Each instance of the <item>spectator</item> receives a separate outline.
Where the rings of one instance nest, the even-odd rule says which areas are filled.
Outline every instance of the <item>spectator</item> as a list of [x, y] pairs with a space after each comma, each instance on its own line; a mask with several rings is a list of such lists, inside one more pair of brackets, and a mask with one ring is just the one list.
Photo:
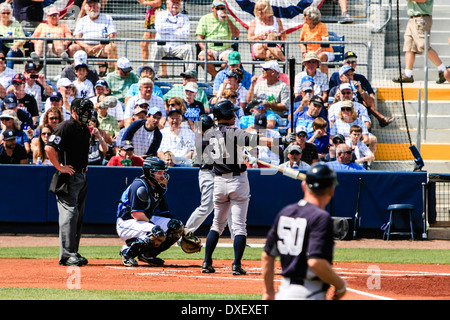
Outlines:
[[[72, 38], [72, 35], [71, 31], [66, 23], [60, 23], [59, 12], [55, 6], [50, 6], [47, 12], [47, 21], [40, 23], [31, 36], [33, 38]], [[72, 41], [70, 40], [52, 40], [47, 42], [47, 47], [44, 49], [45, 41], [43, 40], [31, 40], [34, 45], [35, 51], [30, 54], [30, 57], [34, 59], [38, 59], [43, 56], [44, 50], [47, 52], [47, 57], [53, 55], [61, 58], [64, 60], [68, 60], [69, 56], [68, 52], [68, 48]]]
[[[167, 114], [170, 110], [175, 109], [181, 110], [180, 111], [183, 116], [182, 122], [181, 126], [187, 128], [191, 128], [191, 130], [194, 130], [194, 122], [190, 119], [186, 118], [185, 115], [187, 109], [186, 102], [182, 99], [178, 97], [172, 97], [174, 98], [170, 98], [167, 102], [166, 109]], [[169, 121], [165, 121], [164, 127], [170, 127]]]
[[213, 91], [213, 95], [219, 96], [218, 91], [222, 83], [226, 80], [228, 72], [232, 69], [238, 69], [242, 70], [243, 74], [241, 79], [241, 83], [244, 88], [248, 90], [250, 88], [251, 82], [252, 74], [245, 70], [241, 62], [241, 57], [238, 51], [233, 51], [228, 54], [227, 63], [226, 67], [222, 70], [218, 72], [214, 80]]
[[17, 106], [24, 109], [28, 111], [32, 117], [33, 122], [32, 129], [34, 129], [36, 125], [39, 114], [39, 109], [37, 103], [35, 99], [32, 95], [25, 93], [25, 77], [20, 73], [14, 77], [12, 81], [13, 85], [11, 90], [17, 98]]
[[[64, 121], [63, 116], [61, 111], [61, 107], [62, 103], [60, 103], [60, 107], [56, 106], [49, 109], [45, 114], [41, 115], [40, 126], [36, 128], [31, 139], [31, 152], [35, 152], [38, 147], [40, 136], [41, 130], [43, 126], [50, 126], [53, 130], [58, 123]], [[63, 98], [59, 92], [55, 92], [51, 95], [58, 96], [59, 94], [58, 98], [60, 102]]]
[[[70, 106], [74, 98], [75, 94], [74, 87], [73, 83], [67, 78], [60, 78], [57, 82], [57, 92], [52, 93], [45, 103], [44, 112], [45, 112], [53, 106], [56, 105], [60, 107], [65, 121], [69, 119], [71, 115]], [[60, 105], [57, 103], [61, 97], [56, 93], [60, 93], [62, 100], [62, 104]]]
[[38, 137], [33, 140], [37, 140], [36, 146], [33, 151], [33, 163], [36, 164], [38, 159], [42, 162], [43, 165], [51, 165], [51, 163], [47, 156], [47, 155], [45, 151], [45, 145], [49, 139], [53, 132], [54, 127], [48, 124], [38, 127], [39, 131]]
[[13, 69], [6, 66], [6, 56], [4, 52], [0, 50], [0, 98], [4, 98], [6, 94], [6, 89], [12, 84], [12, 80], [14, 76], [15, 76], [17, 72]]
[[[317, 147], [315, 144], [307, 142], [307, 137], [308, 137], [306, 128], [305, 127], [297, 126], [296, 131], [296, 141], [291, 144], [294, 144], [299, 145], [302, 149], [302, 161], [306, 162], [307, 164], [311, 165], [314, 163], [318, 162], [318, 154]], [[284, 152], [284, 159], [288, 158], [287, 157], [287, 154], [286, 149]]]
[[86, 98], [90, 98], [94, 96], [95, 96], [94, 88], [93, 83], [89, 80], [87, 78], [88, 71], [88, 67], [87, 64], [82, 63], [75, 66], [75, 72], [77, 76], [77, 78], [73, 83], [76, 88], [76, 91], [75, 98], [79, 98], [81, 99]]
[[245, 87], [241, 85], [242, 81], [244, 75], [242, 70], [238, 68], [234, 68], [228, 70], [226, 74], [226, 78], [220, 86], [218, 92], [217, 90], [216, 98], [211, 100], [212, 105], [213, 104], [217, 103], [218, 98], [222, 96], [225, 89], [233, 89], [237, 95], [234, 99], [236, 99], [237, 103], [234, 103], [240, 107], [240, 108], [245, 109], [247, 105], [247, 97], [248, 91]]
[[94, 84], [99, 80], [98, 74], [96, 69], [88, 64], [88, 57], [86, 52], [82, 50], [79, 50], [74, 53], [73, 58], [73, 63], [70, 65], [64, 68], [61, 74], [60, 78], [67, 78], [72, 81], [75, 81], [77, 77], [75, 71], [75, 67], [76, 65], [85, 64], [88, 66], [88, 73], [86, 77], [89, 80]]
[[[108, 96], [110, 92], [108, 85], [109, 84], [105, 81], [107, 80], [99, 79], [95, 84], [94, 88], [95, 96], [89, 99], [93, 102], [94, 105], [98, 103], [98, 99], [100, 95], [103, 95]], [[116, 119], [118, 123], [119, 128], [122, 128], [124, 125], [124, 112], [121, 102], [116, 99], [117, 104], [113, 107], [108, 108], [108, 114]]]
[[358, 164], [351, 162], [353, 153], [351, 149], [347, 144], [343, 143], [344, 144], [339, 144], [336, 148], [336, 159], [337, 160], [328, 162], [328, 165], [332, 167], [334, 170], [339, 171], [347, 171], [362, 170], [366, 170]]
[[280, 68], [276, 61], [269, 61], [261, 65], [263, 72], [265, 75], [265, 80], [261, 81], [257, 83], [258, 76], [252, 76], [252, 83], [247, 95], [247, 102], [256, 99], [263, 101], [267, 110], [273, 110], [278, 115], [282, 117], [286, 117], [285, 113], [286, 113], [290, 104], [290, 95], [288, 86], [283, 82], [278, 79]]
[[[251, 21], [248, 31], [247, 40], [253, 41], [260, 40], [279, 40], [286, 41], [286, 34], [280, 18], [274, 16], [272, 7], [268, 0], [259, 0], [255, 3], [254, 12], [255, 19]], [[281, 45], [272, 46], [266, 43], [252, 44], [252, 56], [253, 60], [265, 60], [270, 57], [274, 57], [278, 60], [285, 61], [285, 57]]]
[[[305, 76], [301, 81], [301, 90], [300, 94], [295, 97], [294, 100], [294, 114], [298, 112], [301, 112], [305, 110], [305, 106], [307, 108], [310, 103], [310, 99], [314, 96], [314, 81], [312, 77], [310, 76]], [[288, 119], [290, 122], [291, 118], [291, 111], [289, 107], [289, 112]]]
[[[60, 113], [62, 118], [59, 122], [61, 122], [70, 119], [70, 112], [66, 109], [63, 106], [64, 102], [64, 98], [60, 92], [53, 92], [48, 99], [50, 101], [49, 103], [49, 107], [40, 117], [40, 121], [39, 125], [41, 126], [46, 123], [45, 122], [46, 117], [48, 117], [51, 115], [48, 115], [49, 111], [53, 109], [53, 108], [57, 108], [58, 109]], [[55, 115], [52, 116], [55, 117]]]
[[362, 129], [362, 138], [364, 143], [369, 144], [369, 133], [366, 126], [358, 116], [353, 106], [353, 101], [343, 101], [341, 105], [341, 110], [339, 113], [338, 117], [331, 127], [330, 134], [332, 136], [339, 134], [343, 135], [347, 139], [350, 135], [350, 127], [353, 125], [359, 125]]
[[133, 143], [132, 145], [131, 141], [125, 140], [127, 141], [123, 141], [120, 147], [118, 154], [112, 157], [107, 164], [107, 166], [116, 166], [120, 167], [127, 166], [142, 167], [143, 163], [143, 162], [142, 158], [136, 156], [135, 157]]
[[[136, 72], [136, 73], [139, 80], [143, 78], [149, 78], [154, 82], [153, 87], [153, 91], [152, 95], [157, 96], [163, 99], [163, 94], [161, 88], [155, 84], [155, 82], [158, 78], [154, 69], [151, 65], [143, 65], [139, 67], [138, 68]], [[139, 88], [138, 83], [133, 83], [129, 88], [125, 96], [125, 101], [124, 105], [127, 106], [126, 105], [128, 101], [131, 97], [136, 95], [139, 94]]]
[[[164, 95], [163, 99], [166, 101], [172, 97], [177, 97], [184, 98], [185, 94], [184, 86], [189, 82], [193, 82], [197, 83], [198, 76], [195, 70], [184, 72], [179, 75], [183, 77], [182, 85], [176, 85], [169, 91]], [[205, 111], [209, 112], [209, 104], [208, 100], [209, 100], [207, 95], [203, 89], [199, 88], [196, 97], [195, 95], [195, 100], [199, 101], [205, 106]]]
[[235, 122], [234, 127], [236, 128], [240, 128], [240, 119], [245, 115], [244, 111], [240, 105], [239, 104], [237, 98], [237, 93], [234, 89], [230, 88], [223, 90], [222, 95], [217, 101], [218, 102], [225, 100], [229, 100], [230, 101], [238, 108], [235, 112], [236, 117], [235, 118]]
[[170, 126], [161, 130], [162, 136], [162, 141], [157, 154], [160, 159], [163, 159], [163, 154], [168, 151], [173, 152], [178, 162], [178, 161], [182, 161], [185, 165], [190, 166], [190, 160], [192, 157], [194, 150], [194, 142], [195, 144], [194, 132], [189, 128], [182, 128], [181, 126], [183, 115], [179, 109], [173, 109], [168, 112], [168, 122]]
[[[332, 142], [329, 148], [329, 152], [325, 157], [323, 160], [323, 161], [327, 162], [336, 160], [336, 149], [339, 144], [345, 143], [345, 138], [344, 136], [340, 134], [336, 134], [331, 140]], [[353, 163], [356, 158], [355, 156], [354, 159], [352, 161]]]
[[[324, 102], [320, 96], [316, 95], [310, 99], [309, 106], [302, 111], [294, 113], [293, 120], [294, 128], [301, 126], [306, 128], [308, 135], [308, 139], [313, 135], [314, 131], [313, 125], [313, 121], [320, 116], [324, 117], [324, 113], [322, 111], [324, 106]], [[291, 124], [289, 121], [287, 128], [289, 128], [289, 132], [295, 131], [291, 128]]]
[[43, 109], [42, 107], [43, 101], [45, 101], [51, 94], [54, 90], [52, 86], [47, 82], [44, 74], [38, 72], [37, 66], [32, 62], [28, 62], [25, 66], [23, 74], [25, 79], [25, 93], [29, 94], [34, 97], [38, 107], [39, 112]]
[[348, 13], [348, 0], [339, 0], [339, 4], [341, 11], [341, 17], [338, 21], [338, 23], [343, 24], [350, 24], [354, 22]]
[[[329, 35], [326, 25], [321, 20], [321, 15], [320, 10], [316, 7], [312, 5], [303, 10], [304, 20], [304, 24], [301, 30], [299, 41], [326, 41], [326, 39]], [[328, 66], [323, 64], [325, 62], [333, 62], [335, 58], [333, 49], [331, 45], [311, 43], [306, 44], [300, 43], [299, 45], [304, 60], [308, 52], [312, 52], [316, 53], [318, 58], [320, 61], [320, 71], [328, 76]]]
[[24, 147], [16, 142], [16, 132], [11, 129], [7, 129], [3, 131], [2, 136], [3, 142], [0, 146], [0, 164], [27, 164], [28, 162], [27, 153]]
[[314, 95], [320, 95], [325, 103], [327, 103], [328, 99], [329, 83], [327, 75], [317, 69], [321, 64], [320, 60], [315, 52], [309, 51], [305, 56], [303, 60], [302, 65], [306, 69], [295, 76], [294, 91], [295, 98], [301, 93], [301, 87], [302, 79], [306, 76], [311, 76], [314, 81]]
[[88, 159], [88, 165], [96, 165], [100, 166], [103, 165], [105, 157], [107, 153], [109, 148], [107, 143], [105, 140], [105, 134], [102, 130], [98, 128], [98, 122], [95, 115], [93, 113], [92, 119], [89, 123], [89, 129], [91, 133], [89, 150]]
[[156, 107], [152, 107], [148, 109], [146, 120], [133, 121], [123, 134], [121, 142], [127, 140], [131, 141], [135, 149], [135, 154], [141, 158], [145, 158], [148, 156], [156, 156], [161, 143], [162, 137], [161, 131], [159, 129], [159, 124], [162, 114], [160, 109]]
[[136, 74], [132, 71], [133, 69], [130, 62], [126, 57], [121, 57], [117, 62], [117, 70], [113, 72], [108, 74], [106, 78], [107, 83], [110, 90], [110, 94], [114, 96], [124, 105], [125, 99], [125, 95], [130, 86], [134, 83], [138, 83], [139, 79]]
[[174, 154], [170, 151], [163, 153], [163, 160], [167, 165], [169, 167], [179, 167], [180, 165], [176, 163], [176, 158]]
[[265, 128], [272, 129], [276, 128], [277, 124], [277, 117], [272, 110], [266, 110], [264, 103], [258, 100], [253, 100], [248, 104], [247, 108], [251, 113], [240, 118], [240, 129], [248, 129], [252, 130], [255, 129], [255, 124], [259, 124], [261, 125], [260, 121], [265, 122]]
[[[203, 105], [200, 101], [195, 100], [195, 97], [198, 91], [198, 87], [197, 83], [193, 82], [188, 82], [184, 88], [185, 92], [184, 100], [182, 100], [186, 105], [186, 109], [183, 113], [184, 116], [189, 122], [191, 130], [194, 131], [194, 122], [199, 120], [199, 118], [201, 115], [206, 113], [205, 109]], [[171, 105], [171, 101], [169, 98], [168, 103], [169, 109], [176, 107]]]
[[[112, 18], [108, 15], [100, 13], [100, 5], [98, 0], [87, 0], [84, 8], [87, 14], [75, 23], [74, 37], [79, 39], [75, 45], [70, 46], [69, 51], [72, 57], [76, 51], [83, 50], [91, 57], [98, 57], [110, 59], [117, 59], [117, 49], [115, 44], [111, 41], [104, 41], [104, 43], [88, 39], [98, 39], [106, 37], [111, 38], [115, 38], [117, 31]], [[113, 72], [116, 67], [114, 62], [108, 62], [107, 64], [109, 72]], [[103, 76], [106, 72], [106, 70], [102, 70], [99, 75]], [[102, 67], [105, 68], [106, 64]]]
[[23, 130], [26, 126], [28, 127], [27, 131], [32, 131], [33, 125], [33, 120], [31, 115], [27, 110], [23, 110], [21, 107], [20, 109], [17, 102], [17, 98], [14, 93], [7, 93], [3, 101], [3, 109], [4, 111], [8, 110], [12, 110], [16, 113], [19, 120], [20, 125], [20, 129]]
[[[144, 105], [140, 106], [136, 106], [133, 112], [132, 122], [140, 120], [146, 120], [148, 108], [148, 104], [146, 102]], [[114, 154], [117, 154], [119, 150], [120, 145], [122, 144], [122, 140], [123, 136], [127, 129], [126, 127], [122, 127], [119, 132], [113, 144]]]
[[[167, 41], [188, 40], [190, 33], [190, 22], [188, 16], [180, 12], [181, 8], [181, 0], [166, 0], [166, 10], [161, 12], [156, 16], [155, 25], [156, 34], [155, 39]], [[151, 48], [149, 59], [150, 61], [161, 60], [163, 57], [170, 56], [176, 57], [186, 61], [192, 61], [196, 60], [195, 57], [194, 47], [192, 43], [174, 42], [168, 42], [163, 45], [159, 45], [158, 42]], [[188, 71], [195, 68], [195, 64], [190, 62], [185, 64]], [[155, 70], [159, 70], [159, 61], [151, 64]]]
[[6, 110], [0, 115], [1, 125], [1, 131], [2, 133], [9, 129], [13, 131], [16, 143], [22, 145], [25, 149], [27, 154], [31, 152], [30, 140], [26, 132], [20, 129], [20, 124], [17, 115], [14, 111], [10, 110]]
[[346, 143], [352, 150], [356, 157], [355, 162], [365, 167], [369, 166], [371, 162], [375, 159], [375, 157], [371, 150], [361, 141], [362, 133], [362, 128], [357, 125], [353, 125], [350, 129], [350, 139], [347, 140]]
[[[14, 15], [17, 21], [13, 20], [11, 15], [12, 13], [12, 8], [10, 4], [6, 2], [0, 3], [0, 33], [3, 37], [1, 44], [2, 46], [1, 51], [5, 54], [7, 58], [19, 58], [24, 56], [24, 50], [23, 48], [24, 40], [20, 40], [8, 41], [4, 39], [8, 36], [13, 37], [25, 37], [22, 26], [19, 22], [26, 19], [19, 19], [16, 13], [18, 13], [15, 2], [14, 7]], [[6, 62], [6, 66], [12, 70], [14, 66], [14, 61], [10, 60]], [[17, 8], [21, 4], [17, 1]], [[41, 8], [42, 10], [42, 4], [40, 4]], [[26, 1], [28, 0], [21, 0]], [[35, 2], [29, 1], [35, 3]], [[42, 22], [42, 16], [41, 19]]]
[[160, 123], [160, 127], [161, 129], [164, 125], [166, 117], [166, 112], [164, 102], [161, 98], [153, 95], [153, 81], [148, 78], [143, 78], [138, 82], [139, 90], [139, 94], [134, 96], [129, 99], [125, 108], [124, 115], [125, 120], [124, 121], [125, 127], [128, 127], [130, 124], [132, 119], [133, 111], [135, 107], [142, 98], [149, 106], [156, 107], [160, 110], [162, 116]]
[[96, 104], [98, 127], [99, 129], [104, 131], [110, 135], [113, 141], [114, 141], [118, 134], [120, 130], [117, 119], [113, 116], [109, 115], [109, 109], [116, 107], [117, 103], [117, 99], [112, 96], [106, 96], [102, 101]]
[[278, 167], [283, 168], [290, 168], [300, 170], [306, 170], [311, 166], [305, 162], [301, 160], [302, 156], [302, 148], [298, 145], [294, 144], [290, 144], [286, 151], [287, 153], [288, 161], [287, 161], [283, 163]]
[[319, 160], [321, 160], [325, 158], [329, 151], [330, 143], [330, 137], [327, 133], [328, 126], [328, 121], [321, 117], [317, 117], [313, 122], [312, 126], [314, 130], [314, 132], [308, 140], [309, 143], [314, 143], [317, 147], [318, 152]]
[[[199, 60], [205, 60], [205, 43], [200, 40], [213, 40], [217, 41], [224, 40], [231, 40], [233, 37], [238, 38], [240, 33], [238, 26], [234, 18], [227, 14], [226, 2], [222, 0], [214, 0], [212, 4], [212, 12], [201, 17], [196, 30], [196, 36], [199, 41], [198, 44], [202, 51], [200, 53], [198, 57]], [[233, 49], [230, 43], [224, 43], [220, 46], [215, 43], [208, 43], [207, 56], [208, 61], [228, 61], [228, 55]], [[214, 64], [208, 64], [207, 71], [214, 78], [217, 74], [216, 68]]]
[[[405, 70], [399, 77], [392, 79], [393, 82], [398, 83], [414, 83], [413, 70], [416, 54], [422, 55], [425, 51], [425, 44], [430, 41], [429, 39], [433, 22], [432, 16], [434, 3], [432, 2], [435, 0], [410, 0], [406, 2], [406, 8], [407, 14], [410, 18], [406, 27], [404, 38], [403, 52], [405, 52]], [[428, 52], [428, 57], [438, 69], [438, 77], [437, 84], [441, 84], [445, 82], [444, 72], [446, 68], [436, 51], [429, 45]], [[428, 39], [425, 39], [426, 32], [428, 35]]]

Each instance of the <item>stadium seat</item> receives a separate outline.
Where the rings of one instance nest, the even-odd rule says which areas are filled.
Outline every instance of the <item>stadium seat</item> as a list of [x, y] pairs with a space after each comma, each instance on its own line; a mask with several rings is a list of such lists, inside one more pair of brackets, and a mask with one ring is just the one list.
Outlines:
[[[345, 45], [341, 44], [336, 44], [332, 46], [335, 56], [335, 60], [332, 62], [342, 62], [345, 50]], [[335, 32], [329, 31], [329, 41], [343, 41], [345, 40], [345, 36], [338, 36]], [[329, 67], [335, 67], [335, 65], [329, 65]]]
[[213, 88], [210, 84], [203, 82], [197, 82], [199, 89], [203, 89], [208, 98], [208, 100], [212, 98], [214, 96], [213, 93]]
[[167, 82], [155, 81], [155, 85], [156, 85], [161, 88], [163, 95], [165, 94], [173, 88], [173, 85], [169, 82]]

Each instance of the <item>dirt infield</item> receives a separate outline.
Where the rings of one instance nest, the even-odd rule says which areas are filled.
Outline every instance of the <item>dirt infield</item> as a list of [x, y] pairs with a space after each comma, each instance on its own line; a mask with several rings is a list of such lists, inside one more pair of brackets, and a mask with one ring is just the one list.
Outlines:
[[[261, 294], [263, 286], [261, 271], [261, 263], [257, 261], [244, 261], [243, 265], [249, 273], [245, 276], [231, 276], [231, 261], [213, 261], [217, 271], [212, 276], [200, 273], [201, 260], [169, 260], [164, 267], [157, 268], [147, 266], [140, 262], [139, 267], [133, 268], [124, 267], [119, 259], [115, 260], [110, 259], [106, 260], [94, 259], [90, 260], [88, 265], [80, 268], [70, 268], [58, 266], [57, 259], [0, 259], [0, 287], [28, 287], [95, 290], [130, 290], [172, 292], [256, 294]], [[427, 299], [432, 300], [450, 300], [450, 265], [434, 265], [346, 263], [337, 262], [334, 266], [337, 272], [347, 279], [349, 289], [345, 299], [350, 300], [396, 299], [403, 300]], [[449, 248], [449, 241], [388, 241], [360, 240], [356, 241], [336, 242], [337, 247], [376, 247], [441, 248]], [[54, 237], [8, 237], [0, 236], [0, 246], [53, 246], [58, 245], [58, 239]], [[120, 239], [115, 238], [83, 238], [80, 245], [121, 245]], [[280, 281], [280, 269], [278, 264], [276, 282]], [[259, 242], [263, 244], [263, 240], [252, 240], [251, 243]]]

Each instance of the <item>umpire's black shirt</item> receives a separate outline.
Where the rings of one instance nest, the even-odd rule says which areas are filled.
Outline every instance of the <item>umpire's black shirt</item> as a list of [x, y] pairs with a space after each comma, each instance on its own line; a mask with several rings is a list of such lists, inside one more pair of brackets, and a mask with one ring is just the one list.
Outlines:
[[72, 116], [69, 120], [61, 122], [56, 126], [52, 135], [47, 143], [47, 145], [51, 146], [58, 151], [58, 161], [64, 165], [72, 165], [75, 171], [81, 171], [87, 167], [88, 163], [88, 159], [90, 139], [90, 132], [88, 127], [83, 124], [79, 124]]

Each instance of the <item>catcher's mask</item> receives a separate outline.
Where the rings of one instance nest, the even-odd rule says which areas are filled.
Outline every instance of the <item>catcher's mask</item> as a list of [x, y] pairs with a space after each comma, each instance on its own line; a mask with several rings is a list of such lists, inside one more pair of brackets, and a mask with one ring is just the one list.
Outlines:
[[93, 109], [94, 111], [94, 106], [92, 102], [88, 99], [74, 99], [71, 104], [71, 109], [75, 111], [78, 116], [78, 120], [82, 123], [87, 125], [92, 117]]
[[170, 177], [167, 172], [168, 168], [166, 163], [162, 160], [157, 157], [147, 157], [143, 164], [143, 173], [146, 178], [152, 183], [159, 186], [166, 190], [168, 181]]

